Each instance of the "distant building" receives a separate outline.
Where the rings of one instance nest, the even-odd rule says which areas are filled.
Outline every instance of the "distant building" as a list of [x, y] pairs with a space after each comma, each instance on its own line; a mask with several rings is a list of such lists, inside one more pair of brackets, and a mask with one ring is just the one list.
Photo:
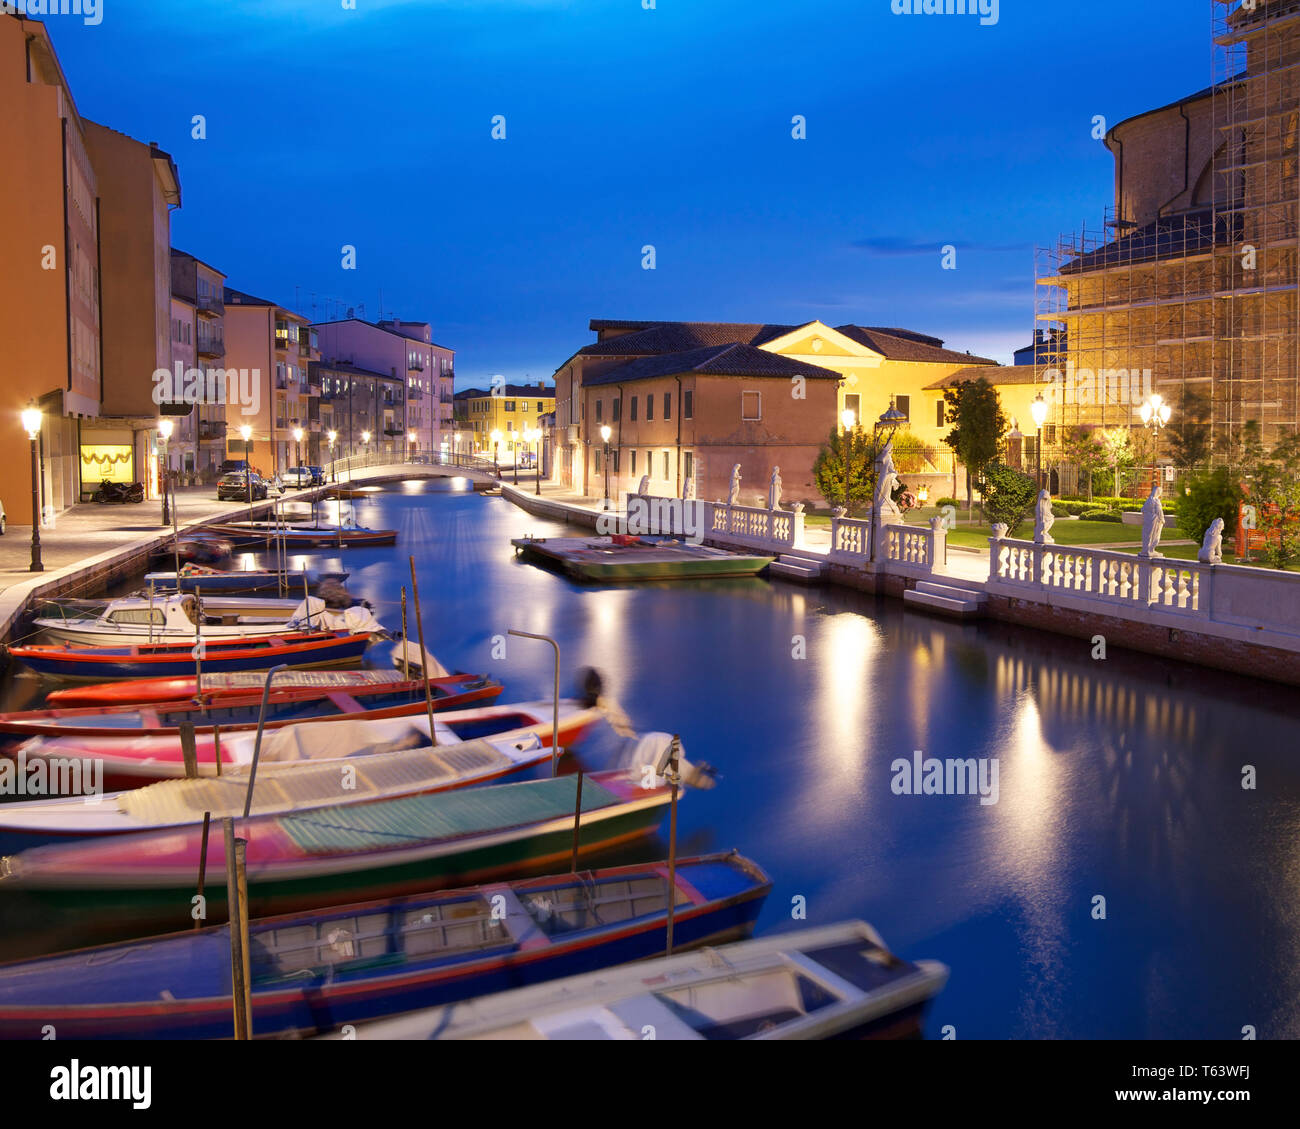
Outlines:
[[[541, 381], [534, 385], [503, 385], [494, 390], [471, 389], [456, 393], [454, 399], [457, 417], [467, 423], [472, 445], [469, 453], [493, 457], [495, 453], [503, 462], [514, 463], [516, 453], [534, 455], [537, 444], [524, 442], [523, 433], [530, 430], [540, 430], [542, 416], [555, 410], [555, 389]], [[491, 436], [495, 430], [502, 436], [495, 447]]]
[[[224, 274], [191, 254], [172, 248], [171, 267], [173, 310], [183, 307], [188, 323], [185, 344], [179, 342], [180, 326], [173, 326], [173, 371], [178, 355], [178, 346], [189, 359], [188, 364], [207, 374], [225, 368], [224, 315]], [[227, 406], [215, 396], [211, 396], [205, 379], [204, 399], [178, 420], [178, 428], [170, 446], [170, 465], [183, 473], [197, 475], [207, 480], [215, 475], [226, 456]]]
[[355, 455], [378, 454], [389, 460], [400, 461], [407, 442], [402, 437], [406, 384], [404, 376], [380, 373], [339, 361], [319, 361], [312, 364], [313, 383], [320, 387], [322, 434], [326, 436], [332, 430], [336, 432], [335, 458], [345, 458]]

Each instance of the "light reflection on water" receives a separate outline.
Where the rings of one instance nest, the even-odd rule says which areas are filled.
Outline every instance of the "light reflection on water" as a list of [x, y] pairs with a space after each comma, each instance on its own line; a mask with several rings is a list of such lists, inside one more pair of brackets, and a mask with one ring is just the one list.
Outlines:
[[[929, 1015], [928, 1034], [952, 1023], [959, 1037], [1238, 1037], [1248, 1023], [1264, 1038], [1300, 1037], [1300, 775], [1293, 691], [1116, 651], [1094, 662], [1089, 643], [994, 625], [954, 624], [904, 611], [898, 602], [757, 579], [589, 588], [513, 558], [511, 536], [576, 534], [492, 497], [410, 483], [349, 505], [361, 524], [399, 529], [398, 549], [316, 553], [312, 566], [350, 570], [349, 588], [395, 628], [410, 555], [415, 556], [429, 648], [450, 668], [488, 671], [507, 683], [506, 700], [548, 697], [553, 676], [548, 646], [506, 638], [504, 659], [491, 657], [510, 627], [557, 637], [563, 654], [562, 688], [570, 691], [575, 667], [592, 664], [638, 728], [680, 732], [688, 756], [716, 764], [724, 777], [715, 791], [686, 795], [680, 811], [682, 852], [739, 847], [767, 869], [776, 885], [758, 926], [761, 933], [792, 927], [792, 899], [806, 899], [808, 924], [864, 916], [902, 955], [944, 960], [953, 976]], [[907, 796], [891, 792], [891, 763], [918, 750], [932, 757], [998, 757], [1000, 798], [992, 806], [973, 796]], [[663, 841], [620, 852], [619, 859], [663, 855]], [[1259, 788], [1241, 789], [1244, 763], [1256, 765]], [[1092, 917], [1095, 896], [1106, 898], [1106, 920]]]

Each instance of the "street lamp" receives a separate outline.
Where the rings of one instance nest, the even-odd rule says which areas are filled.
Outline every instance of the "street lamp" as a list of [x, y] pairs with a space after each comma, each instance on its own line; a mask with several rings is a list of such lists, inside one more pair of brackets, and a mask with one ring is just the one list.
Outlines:
[[1041, 458], [1042, 431], [1048, 412], [1048, 405], [1040, 392], [1031, 404], [1031, 414], [1037, 430], [1036, 445], [1036, 478], [1039, 490], [1043, 489]]
[[162, 490], [162, 509], [161, 524], [165, 527], [171, 524], [169, 508], [168, 485], [169, 481], [168, 444], [174, 429], [174, 422], [170, 419], [164, 418], [159, 420], [157, 427], [162, 447], [162, 472], [161, 476]]
[[850, 507], [850, 481], [852, 432], [856, 426], [857, 414], [853, 409], [845, 408], [841, 414], [841, 422], [843, 426], [846, 440], [844, 453], [845, 487], [845, 493], [844, 506], [847, 514]]
[[331, 478], [333, 482], [337, 483], [337, 478], [335, 464], [334, 448], [337, 437], [337, 430], [330, 429], [327, 434], [331, 467]]
[[499, 429], [495, 429], [489, 434], [493, 444], [494, 460], [494, 477], [500, 480], [499, 465], [499, 442], [501, 437], [501, 433]]
[[880, 416], [873, 429], [876, 434], [882, 431], [888, 431], [886, 443], [890, 442], [899, 428], [908, 422], [909, 417], [895, 407], [895, 398], [891, 395], [889, 409]]
[[609, 510], [609, 441], [612, 434], [612, 430], [609, 425], [603, 425], [600, 429], [600, 433], [604, 446], [604, 509]]
[[239, 430], [246, 447], [246, 464], [245, 468], [247, 491], [247, 497], [249, 508], [249, 518], [252, 519], [253, 490], [252, 485], [251, 446], [252, 427], [246, 424], [240, 426]]
[[414, 456], [418, 450], [416, 447], [417, 439], [416, 431], [412, 430], [407, 433], [408, 443], [408, 460], [413, 460]]
[[295, 441], [297, 454], [297, 463], [299, 468], [302, 468], [301, 451], [301, 445], [304, 433], [302, 427], [295, 427], [292, 433]]
[[361, 435], [363, 446], [363, 464], [366, 460], [367, 456], [367, 450], [371, 435], [370, 430], [362, 430]]
[[1168, 422], [1172, 413], [1171, 408], [1158, 393], [1153, 393], [1142, 406], [1139, 413], [1144, 426], [1153, 431], [1152, 480], [1153, 488], [1156, 483], [1158, 447], [1160, 431]]
[[42, 412], [33, 405], [21, 412], [22, 425], [29, 436], [31, 451], [32, 497], [32, 529], [31, 560], [29, 571], [36, 572], [44, 571], [42, 560], [39, 530], [40, 520], [40, 498], [39, 494], [40, 478], [37, 443], [42, 424]]
[[535, 455], [535, 491], [536, 495], [540, 496], [540, 440], [542, 433], [540, 429], [526, 429], [524, 434], [527, 442], [531, 444], [537, 444], [537, 449]]

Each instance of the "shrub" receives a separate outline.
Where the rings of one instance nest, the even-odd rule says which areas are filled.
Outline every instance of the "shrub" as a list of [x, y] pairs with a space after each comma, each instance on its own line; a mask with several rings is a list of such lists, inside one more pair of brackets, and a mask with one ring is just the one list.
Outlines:
[[958, 499], [950, 497], [944, 497], [936, 500], [934, 504], [937, 508], [942, 508], [946, 506], [960, 507], [962, 504]]
[[1080, 516], [1080, 520], [1110, 522], [1119, 523], [1123, 521], [1120, 513], [1108, 510], [1097, 509], [1083, 512]]
[[1216, 518], [1223, 518], [1227, 531], [1236, 528], [1239, 504], [1243, 496], [1240, 486], [1235, 477], [1225, 466], [1212, 471], [1192, 476], [1186, 484], [1187, 492], [1181, 500], [1177, 522], [1180, 533], [1187, 538], [1200, 543], [1209, 527]]
[[992, 461], [985, 466], [980, 486], [982, 512], [990, 524], [1005, 523], [1008, 528], [1008, 536], [1013, 537], [1025, 518], [1034, 507], [1038, 491], [1035, 479], [998, 461]]

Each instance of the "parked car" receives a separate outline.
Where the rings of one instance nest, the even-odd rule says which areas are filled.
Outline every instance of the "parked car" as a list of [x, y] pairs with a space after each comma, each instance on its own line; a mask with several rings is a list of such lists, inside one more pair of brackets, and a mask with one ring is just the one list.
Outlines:
[[[238, 470], [224, 475], [218, 484], [217, 491], [217, 500], [247, 500], [249, 496], [249, 482], [248, 471]], [[268, 496], [267, 482], [254, 472], [251, 476], [251, 490], [253, 500], [265, 500]]]
[[248, 468], [248, 462], [244, 459], [227, 459], [222, 462], [219, 472], [223, 475], [236, 471], [241, 471]]
[[301, 488], [313, 485], [313, 477], [310, 468], [303, 466], [285, 468], [280, 476], [285, 486]]
[[325, 485], [326, 481], [325, 474], [322, 466], [312, 465], [306, 468], [311, 472], [312, 478], [311, 486]]

